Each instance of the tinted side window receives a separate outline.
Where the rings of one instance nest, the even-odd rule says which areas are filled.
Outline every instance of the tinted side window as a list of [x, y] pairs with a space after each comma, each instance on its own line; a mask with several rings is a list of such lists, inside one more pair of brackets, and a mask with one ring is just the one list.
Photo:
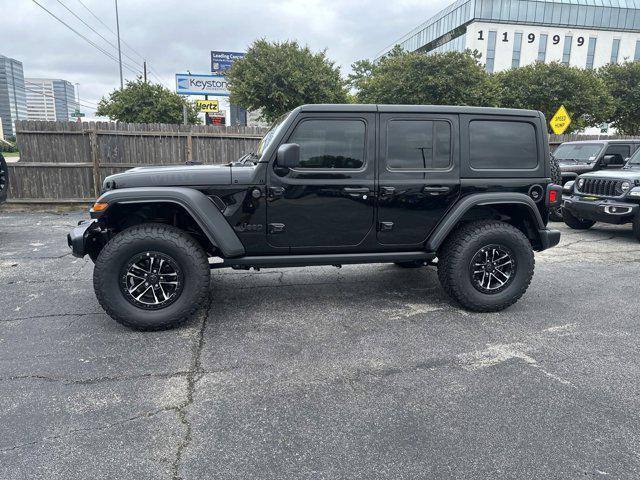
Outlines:
[[475, 120], [469, 123], [470, 161], [471, 167], [476, 170], [487, 169], [533, 169], [537, 167], [538, 163], [537, 141], [534, 125], [528, 122]]
[[630, 145], [624, 145], [614, 144], [609, 146], [608, 145], [605, 155], [619, 155], [618, 162], [616, 163], [623, 163], [624, 159], [630, 157]]
[[325, 169], [344, 168], [358, 169], [364, 165], [365, 142], [365, 122], [358, 120], [337, 120], [324, 119], [320, 120], [309, 120], [303, 121], [298, 125], [289, 139], [288, 143], [295, 143], [300, 145], [300, 168], [316, 168]]
[[451, 162], [451, 127], [449, 123], [444, 121], [400, 120], [392, 120], [388, 123], [387, 132], [387, 150], [386, 154], [387, 164], [390, 169], [448, 169]]

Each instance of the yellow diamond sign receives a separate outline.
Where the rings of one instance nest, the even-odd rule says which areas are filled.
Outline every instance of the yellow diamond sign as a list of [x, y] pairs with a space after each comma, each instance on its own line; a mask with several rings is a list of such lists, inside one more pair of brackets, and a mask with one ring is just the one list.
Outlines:
[[550, 125], [554, 133], [559, 135], [565, 132], [565, 131], [569, 126], [571, 122], [571, 119], [567, 111], [562, 104], [551, 120]]

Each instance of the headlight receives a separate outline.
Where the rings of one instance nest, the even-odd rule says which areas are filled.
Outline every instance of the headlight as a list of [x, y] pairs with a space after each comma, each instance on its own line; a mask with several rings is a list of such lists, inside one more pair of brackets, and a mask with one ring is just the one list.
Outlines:
[[630, 182], [626, 181], [624, 181], [621, 185], [621, 189], [623, 193], [624, 193], [628, 192], [631, 187], [631, 186]]
[[583, 188], [585, 181], [584, 179], [579, 179], [577, 185], [578, 183], [578, 188], [581, 189]]

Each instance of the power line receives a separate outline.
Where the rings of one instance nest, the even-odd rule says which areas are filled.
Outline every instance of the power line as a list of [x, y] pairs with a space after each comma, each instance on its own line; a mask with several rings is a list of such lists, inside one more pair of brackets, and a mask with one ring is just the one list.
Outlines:
[[[31, 0], [38, 6], [58, 21], [64, 25], [83, 39], [92, 46], [114, 61], [118, 62], [117, 58], [99, 46], [65, 22], [35, 0]], [[123, 61], [123, 66], [129, 70], [136, 75], [139, 75], [141, 72]]]
[[[77, 0], [80, 5], [93, 17], [105, 28], [109, 31], [112, 35], [117, 36], [116, 32], [87, 6], [82, 0]], [[152, 67], [149, 61], [147, 65], [149, 74], [155, 77], [158, 82], [167, 88], [171, 89], [171, 88]], [[139, 52], [123, 39], [121, 39], [122, 44], [126, 46], [130, 50], [138, 56], [142, 61], [146, 61], [146, 57]], [[129, 55], [124, 52], [123, 53], [126, 57], [135, 62], [136, 60], [132, 59]], [[110, 42], [109, 42], [114, 48], [118, 48]]]
[[[85, 21], [78, 15], [60, 0], [55, 0], [62, 6], [70, 13], [81, 22], [88, 28], [101, 38], [114, 49], [117, 49], [117, 46], [106, 38]], [[130, 59], [135, 64], [138, 60], [130, 56], [125, 53], [122, 54]]]

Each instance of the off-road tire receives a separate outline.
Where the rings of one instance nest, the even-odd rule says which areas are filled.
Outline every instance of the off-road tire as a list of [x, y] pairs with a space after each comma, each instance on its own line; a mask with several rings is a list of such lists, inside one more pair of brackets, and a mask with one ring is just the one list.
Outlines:
[[0, 154], [0, 202], [6, 201], [9, 180], [8, 175], [8, 168], [5, 160], [2, 154]]
[[[95, 264], [93, 279], [95, 293], [100, 304], [109, 316], [118, 322], [130, 328], [148, 331], [172, 328], [188, 320], [200, 307], [208, 297], [210, 280], [210, 269], [207, 256], [203, 249], [189, 234], [175, 227], [163, 224], [146, 223], [128, 228], [115, 236], [107, 243], [100, 253]], [[151, 251], [170, 256], [180, 268], [184, 279], [183, 286], [176, 300], [167, 306], [156, 310], [146, 310], [135, 305], [128, 300], [121, 289], [120, 280], [126, 265], [136, 255]]]
[[571, 213], [567, 209], [563, 209], [562, 213], [563, 215], [563, 219], [566, 225], [573, 229], [580, 230], [586, 230], [592, 227], [596, 222], [592, 220], [582, 219], [577, 217]]
[[636, 215], [632, 223], [634, 236], [640, 241], [640, 215]]
[[[553, 183], [557, 185], [562, 186], [562, 176], [560, 167], [557, 159], [551, 156], [550, 161], [551, 179]], [[556, 222], [563, 222], [562, 210], [562, 206], [557, 207], [551, 207], [549, 210], [549, 220]]]
[[[518, 301], [526, 291], [532, 279], [535, 263], [532, 247], [526, 236], [518, 229], [507, 223], [493, 220], [483, 220], [465, 224], [457, 228], [447, 239], [438, 253], [438, 276], [443, 289], [456, 301], [466, 309], [478, 312], [493, 312], [503, 310]], [[476, 254], [488, 245], [500, 245], [512, 251], [516, 266], [512, 281], [501, 291], [490, 294], [481, 292], [474, 286], [470, 270], [471, 264]]]

